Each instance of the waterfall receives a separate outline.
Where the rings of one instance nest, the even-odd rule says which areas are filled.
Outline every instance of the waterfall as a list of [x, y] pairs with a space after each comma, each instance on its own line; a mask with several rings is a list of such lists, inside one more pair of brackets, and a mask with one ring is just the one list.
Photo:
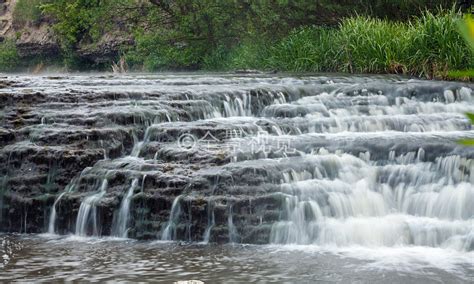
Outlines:
[[[3, 181], [0, 185], [1, 228], [14, 232], [62, 232], [76, 220], [75, 233], [80, 236], [101, 235], [101, 228], [117, 237], [128, 237], [127, 231], [133, 223], [133, 238], [146, 239], [216, 241], [310, 245], [333, 247], [432, 247], [463, 252], [473, 250], [474, 182], [474, 148], [460, 146], [459, 140], [474, 138], [474, 129], [464, 113], [473, 111], [473, 83], [430, 81], [394, 77], [297, 75], [202, 75], [176, 74], [172, 75], [132, 74], [113, 78], [80, 74], [62, 79], [48, 80], [42, 77], [16, 76], [19, 86], [5, 89], [3, 102], [6, 106], [27, 105], [21, 115], [22, 131], [13, 130], [19, 117], [5, 114], [2, 118], [0, 157]], [[69, 177], [78, 177], [57, 198], [50, 209], [40, 208], [46, 196], [68, 183]], [[193, 149], [183, 149], [180, 138], [193, 136]], [[23, 95], [24, 89], [32, 89], [35, 96]], [[75, 194], [67, 194], [74, 187]]]
[[[457, 156], [438, 158], [436, 165], [420, 161], [414, 153], [407, 161], [407, 154], [392, 158], [397, 164], [380, 164], [344, 154], [328, 154], [304, 157], [313, 162], [316, 172], [327, 174], [315, 179], [311, 176], [296, 178], [283, 177], [284, 182], [281, 186], [283, 201], [282, 220], [273, 225], [270, 238], [272, 243], [293, 244], [309, 244], [347, 246], [353, 245], [372, 246], [392, 246], [411, 245], [464, 249], [472, 246], [472, 238], [459, 236], [469, 236], [473, 234], [472, 217], [474, 213], [474, 188], [469, 182], [471, 173], [474, 168], [472, 162], [461, 159]], [[337, 174], [331, 179], [327, 175], [329, 167]], [[468, 169], [467, 174], [452, 170], [457, 168]], [[438, 173], [440, 170], [446, 173], [440, 182]], [[323, 161], [333, 161], [329, 165]]]
[[214, 205], [214, 201], [210, 198], [208, 202], [207, 219], [207, 226], [204, 232], [203, 237], [203, 242], [204, 244], [208, 244], [210, 240], [211, 232], [212, 229], [215, 225], [215, 218]]
[[211, 232], [211, 231], [215, 225], [215, 214], [213, 210], [212, 210], [209, 215], [208, 218], [208, 224], [204, 232], [203, 237], [203, 242], [204, 244], [208, 244], [210, 240]]
[[56, 199], [51, 209], [49, 218], [48, 227], [48, 234], [54, 234], [56, 233], [55, 229], [57, 216], [57, 210], [56, 208], [59, 203], [61, 200], [65, 195], [66, 194], [71, 192], [75, 189], [80, 178], [73, 178], [71, 182], [67, 185], [65, 189]]
[[51, 234], [55, 234], [55, 226], [57, 215], [56, 207], [59, 202], [61, 199], [66, 193], [67, 192], [62, 192], [55, 201], [51, 209], [50, 218], [49, 216], [48, 233]]
[[142, 179], [141, 188], [140, 192], [141, 191], [143, 194], [144, 190], [145, 182], [147, 175], [145, 174]]
[[239, 240], [239, 235], [233, 221], [233, 206], [231, 205], [229, 205], [228, 222], [228, 226], [229, 242], [232, 243], [237, 243]]
[[87, 236], [90, 231], [90, 227], [92, 224], [92, 236], [99, 236], [99, 229], [97, 217], [97, 205], [106, 193], [107, 185], [107, 179], [104, 179], [98, 192], [85, 198], [82, 202], [79, 209], [76, 222], [76, 235], [81, 236]]
[[179, 220], [181, 212], [181, 203], [180, 205], [181, 199], [185, 196], [181, 195], [174, 199], [171, 209], [169, 219], [162, 233], [161, 240], [167, 240], [167, 241], [176, 239], [176, 228], [179, 222]]
[[112, 226], [112, 235], [118, 237], [127, 238], [128, 232], [128, 224], [130, 216], [130, 205], [131, 201], [134, 191], [137, 187], [138, 183], [138, 177], [132, 181], [132, 183], [129, 189], [122, 199], [119, 211], [118, 212], [118, 216], [115, 216], [114, 220], [114, 224]]
[[227, 95], [225, 96], [225, 100], [223, 103], [223, 114], [225, 117], [246, 116], [250, 116], [252, 115], [251, 104], [251, 97], [247, 94], [243, 93], [245, 94], [235, 94], [235, 97], [231, 98], [231, 97]]

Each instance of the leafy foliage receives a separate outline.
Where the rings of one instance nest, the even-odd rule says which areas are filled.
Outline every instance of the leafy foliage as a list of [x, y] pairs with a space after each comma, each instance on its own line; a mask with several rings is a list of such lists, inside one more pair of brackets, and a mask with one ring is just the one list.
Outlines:
[[5, 41], [1, 43], [0, 44], [0, 71], [14, 70], [17, 65], [18, 61], [18, 55], [15, 43], [12, 41]]
[[131, 59], [133, 63], [138, 64], [142, 63], [147, 70], [166, 69], [193, 69], [203, 67], [205, 58], [207, 58], [216, 50], [223, 47], [228, 49], [238, 41], [238, 35], [243, 32], [243, 15], [240, 11], [245, 3], [241, 1], [230, 1], [208, 0], [197, 1], [187, 0], [177, 0], [173, 1], [150, 1], [156, 4], [149, 7], [143, 28], [137, 33], [136, 40], [137, 44], [135, 50], [130, 51], [127, 57]]
[[131, 66], [138, 66], [142, 65], [147, 70], [181, 69], [196, 69], [199, 65], [200, 58], [205, 51], [203, 50], [204, 46], [188, 45], [184, 42], [178, 42], [171, 44], [165, 40], [159, 35], [138, 35], [136, 38], [136, 44], [135, 48], [126, 54], [126, 58]]
[[[48, 3], [41, 5], [42, 13], [54, 19], [54, 23], [53, 28], [59, 39], [62, 48], [66, 66], [71, 67], [82, 67], [83, 63], [76, 53], [77, 46], [81, 43], [86, 44], [92, 44], [97, 43], [101, 36], [111, 29], [115, 28], [120, 24], [116, 21], [117, 15], [127, 15], [128, 6], [136, 2], [135, 0], [51, 0]], [[134, 25], [135, 21], [130, 21], [130, 25]], [[130, 14], [135, 17], [133, 10]]]
[[[474, 146], [474, 139], [465, 139], [460, 141], [460, 144], [468, 146]], [[472, 125], [474, 125], [474, 113], [466, 113], [467, 118], [470, 120]]]
[[[474, 20], [471, 15], [466, 15], [464, 21], [458, 21], [458, 25], [460, 32], [473, 52], [474, 50]], [[450, 75], [456, 78], [466, 77], [469, 78], [474, 78], [474, 71], [473, 69], [466, 71], [456, 71], [450, 72]], [[460, 145], [461, 144], [468, 146], [474, 146], [474, 139], [465, 139], [460, 141]], [[474, 113], [466, 113], [467, 118], [470, 120], [472, 125], [474, 125]]]
[[397, 73], [431, 77], [447, 77], [447, 70], [453, 69], [466, 68], [473, 65], [469, 49], [457, 31], [456, 24], [458, 16], [451, 11], [435, 14], [426, 12], [420, 17], [407, 22], [395, 22], [362, 16], [344, 19], [337, 29], [312, 26], [295, 29], [287, 36], [275, 42], [266, 41], [267, 45], [253, 40], [255, 47], [252, 52], [251, 44], [246, 43], [235, 47], [232, 51], [225, 53], [227, 57], [222, 60], [226, 63], [221, 65], [231, 68], [246, 68], [275, 69], [283, 71], [340, 72], [367, 73]]
[[59, 35], [63, 45], [67, 48], [72, 47], [85, 37], [95, 41], [100, 33], [100, 25], [96, 24], [101, 22], [106, 6], [99, 0], [55, 0], [54, 2], [41, 6], [44, 12], [54, 17], [57, 22], [54, 26], [55, 31]]
[[[130, 66], [147, 70], [182, 69], [203, 69], [214, 70], [252, 68], [295, 71], [390, 72], [431, 76], [453, 66], [468, 66], [462, 52], [464, 45], [459, 46], [459, 36], [453, 32], [454, 15], [436, 15], [422, 11], [452, 7], [452, 0], [361, 0], [357, 1], [343, 0], [338, 1], [328, 0], [315, 1], [311, 0], [292, 1], [284, 0], [238, 1], [230, 0], [82, 0], [18, 0], [22, 5], [20, 10], [27, 11], [27, 6], [35, 9], [28, 18], [38, 17], [38, 6], [44, 15], [52, 18], [55, 31], [61, 42], [64, 57], [70, 65], [79, 65], [76, 49], [82, 44], [94, 44], [112, 28], [133, 36], [136, 45], [123, 47], [123, 52]], [[439, 37], [450, 40], [438, 49], [433, 49]], [[423, 51], [413, 50], [419, 44]], [[421, 16], [418, 20], [412, 20], [414, 16]], [[457, 55], [450, 48], [456, 49]], [[35, 4], [28, 6], [26, 2]]]

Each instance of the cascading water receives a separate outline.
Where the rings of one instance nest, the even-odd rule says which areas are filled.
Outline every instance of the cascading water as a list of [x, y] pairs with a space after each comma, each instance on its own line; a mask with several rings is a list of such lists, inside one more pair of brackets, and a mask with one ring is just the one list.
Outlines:
[[233, 214], [232, 205], [229, 206], [228, 221], [228, 225], [227, 223], [229, 238], [229, 242], [232, 243], [237, 243], [238, 241], [239, 235], [238, 237], [238, 232], [233, 222]]
[[112, 227], [112, 234], [117, 237], [127, 238], [128, 232], [128, 224], [130, 217], [130, 205], [133, 194], [138, 185], [138, 180], [137, 178], [132, 181], [132, 183], [127, 193], [123, 197], [118, 214], [114, 220], [115, 221]]
[[106, 193], [107, 186], [108, 184], [107, 179], [103, 179], [102, 183], [98, 192], [87, 197], [83, 200], [80, 206], [77, 217], [76, 226], [76, 235], [81, 236], [86, 236], [90, 234], [94, 236], [99, 236], [99, 226], [97, 218], [97, 204], [99, 203]]
[[51, 234], [55, 234], [55, 226], [57, 215], [56, 207], [58, 203], [59, 203], [61, 199], [66, 193], [67, 192], [64, 192], [59, 195], [59, 196], [55, 201], [52, 207], [49, 220], [48, 227], [48, 233]]
[[74, 178], [66, 187], [64, 191], [58, 196], [54, 202], [49, 216], [48, 229], [48, 234], [55, 234], [56, 232], [57, 211], [57, 209], [58, 205], [64, 196], [69, 193], [73, 192], [77, 184], [78, 179]]
[[180, 203], [183, 197], [183, 196], [180, 195], [174, 199], [171, 209], [170, 214], [169, 220], [164, 228], [161, 236], [161, 240], [169, 241], [170, 240], [175, 240], [176, 238], [176, 227], [178, 224], [181, 212], [181, 205]]
[[[80, 236], [112, 236], [142, 239], [183, 240], [195, 242], [215, 242], [314, 245], [325, 248], [410, 248], [435, 249], [469, 258], [474, 250], [474, 148], [460, 146], [458, 140], [474, 138], [474, 131], [464, 112], [474, 112], [473, 83], [414, 80], [395, 77], [347, 77], [255, 75], [181, 75], [68, 76], [54, 79], [37, 76], [17, 76], [18, 85], [2, 89], [4, 111], [0, 113], [4, 126], [0, 129], [2, 192], [3, 208], [0, 220], [2, 231], [41, 232], [48, 223], [48, 233], [75, 231]], [[74, 184], [74, 191], [63, 190], [67, 184]]]
[[[449, 167], [438, 167], [446, 164], [446, 160], [457, 159], [452, 156], [435, 160], [435, 163], [412, 160], [407, 163], [407, 159], [396, 159], [400, 162], [393, 164], [383, 164], [371, 161], [365, 161], [351, 155], [327, 153], [305, 158], [313, 160], [315, 175], [294, 176], [281, 185], [285, 205], [282, 220], [272, 226], [271, 241], [275, 243], [291, 243], [347, 246], [352, 245], [377, 246], [389, 246], [412, 245], [440, 247], [448, 247], [459, 249], [472, 246], [468, 237], [472, 232], [473, 228], [472, 224], [474, 193], [471, 181], [470, 173], [457, 173], [453, 176], [446, 173], [452, 170], [452, 163], [448, 163]], [[470, 161], [464, 165], [458, 164], [460, 168], [471, 169], [474, 164]]]
[[207, 226], [204, 232], [203, 237], [203, 242], [204, 244], [208, 244], [210, 240], [211, 236], [211, 231], [215, 225], [215, 220], [214, 205], [214, 201], [211, 199], [210, 199], [207, 206], [208, 207], [207, 212]]

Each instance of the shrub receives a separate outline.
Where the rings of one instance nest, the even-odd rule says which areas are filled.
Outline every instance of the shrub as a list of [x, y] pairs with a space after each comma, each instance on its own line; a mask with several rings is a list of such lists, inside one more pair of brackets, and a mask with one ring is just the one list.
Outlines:
[[229, 52], [229, 47], [223, 46], [224, 45], [219, 45], [216, 49], [209, 54], [203, 58], [202, 67], [205, 70], [217, 71], [222, 70], [229, 70], [230, 68], [229, 57], [230, 57]]
[[136, 47], [126, 53], [125, 57], [128, 63], [131, 67], [142, 66], [146, 70], [150, 71], [170, 69], [174, 70], [187, 69], [196, 69], [200, 64], [205, 53], [204, 47], [197, 45], [189, 45], [185, 43], [175, 42], [177, 43], [170, 43], [163, 40], [161, 35], [157, 34], [151, 35], [136, 35]]
[[16, 68], [17, 67], [18, 59], [19, 59], [15, 43], [12, 41], [8, 40], [1, 43], [0, 44], [0, 71], [10, 71]]
[[267, 63], [267, 59], [269, 55], [269, 47], [273, 44], [270, 42], [268, 42], [262, 39], [257, 39], [253, 38], [245, 41], [230, 51], [227, 61], [227, 65], [229, 69], [265, 69], [269, 67]]

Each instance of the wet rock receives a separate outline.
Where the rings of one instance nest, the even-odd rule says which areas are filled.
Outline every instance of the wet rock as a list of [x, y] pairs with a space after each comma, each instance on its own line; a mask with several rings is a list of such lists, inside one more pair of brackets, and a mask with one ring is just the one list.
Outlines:
[[10, 131], [6, 129], [2, 128], [0, 128], [0, 140], [1, 146], [7, 145], [10, 141], [14, 140], [14, 134]]
[[[395, 207], [394, 193], [406, 190], [448, 194], [471, 190], [474, 152], [457, 144], [455, 140], [472, 137], [472, 127], [462, 113], [472, 108], [472, 85], [461, 83], [402, 81], [398, 79], [326, 77], [295, 78], [231, 76], [157, 75], [63, 75], [42, 77], [20, 76], [0, 93], [1, 144], [0, 157], [0, 202], [2, 206], [1, 231], [36, 233], [50, 230], [53, 203], [56, 215], [52, 226], [55, 233], [66, 234], [77, 232], [77, 219], [85, 220], [81, 234], [111, 235], [124, 199], [130, 191], [126, 236], [139, 239], [166, 239], [198, 242], [291, 243], [316, 243], [321, 240], [321, 231], [348, 230], [349, 225], [336, 223], [351, 221], [369, 222], [371, 217], [389, 218], [393, 210], [404, 216], [426, 216], [417, 206]], [[460, 201], [459, 215], [447, 216], [462, 222], [469, 218], [470, 208]], [[369, 204], [363, 211], [359, 204]]]

